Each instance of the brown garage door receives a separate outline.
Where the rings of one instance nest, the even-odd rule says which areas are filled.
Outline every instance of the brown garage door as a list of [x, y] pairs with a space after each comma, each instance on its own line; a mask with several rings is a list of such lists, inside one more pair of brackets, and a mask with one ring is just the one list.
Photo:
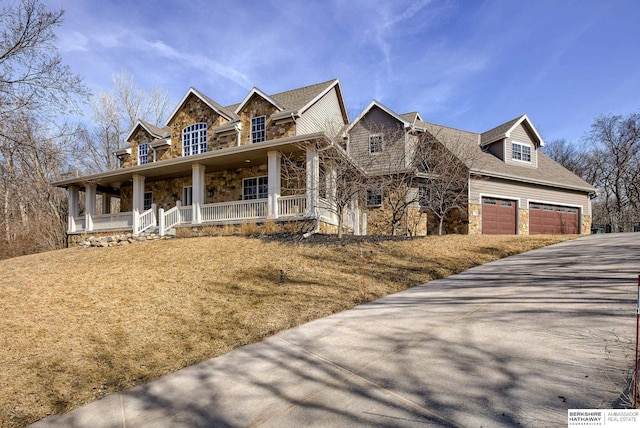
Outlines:
[[579, 234], [578, 208], [545, 204], [529, 203], [529, 224], [530, 234]]
[[493, 198], [482, 198], [482, 234], [516, 234], [516, 201]]

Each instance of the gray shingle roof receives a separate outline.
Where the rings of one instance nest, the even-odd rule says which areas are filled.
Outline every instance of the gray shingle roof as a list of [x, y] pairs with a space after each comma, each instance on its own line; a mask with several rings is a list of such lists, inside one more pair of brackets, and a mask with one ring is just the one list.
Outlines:
[[506, 137], [506, 133], [519, 121], [525, 116], [523, 115], [518, 117], [481, 134], [481, 144], [484, 145]]
[[224, 107], [201, 92], [194, 88], [191, 88], [196, 94], [216, 109], [228, 116], [233, 120], [240, 119], [234, 112], [234, 110], [228, 107]]
[[458, 156], [473, 172], [490, 176], [562, 188], [582, 190], [592, 192], [597, 191], [594, 187], [547, 156], [537, 149], [538, 163], [537, 169], [518, 165], [506, 163], [491, 153], [483, 151], [480, 142], [489, 131], [494, 135], [499, 135], [512, 127], [521, 118], [519, 117], [482, 134], [465, 131], [424, 122], [425, 128], [435, 137]]
[[155, 136], [161, 137], [162, 138], [166, 138], [170, 136], [171, 134], [171, 128], [169, 127], [165, 127], [161, 128], [151, 124], [145, 121], [140, 119], [141, 124], [145, 127]]

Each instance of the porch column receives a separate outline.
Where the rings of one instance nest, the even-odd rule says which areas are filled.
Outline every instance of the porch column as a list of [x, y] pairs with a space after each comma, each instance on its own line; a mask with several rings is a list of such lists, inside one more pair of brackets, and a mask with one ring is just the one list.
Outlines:
[[311, 143], [307, 145], [306, 154], [306, 181], [307, 203], [307, 209], [309, 213], [315, 216], [317, 212], [319, 195], [318, 191], [319, 175], [319, 162], [316, 145]]
[[144, 197], [145, 177], [140, 175], [133, 175], [133, 194], [132, 209], [138, 213], [138, 214], [144, 211]]
[[71, 186], [67, 189], [68, 193], [68, 214], [69, 220], [68, 225], [68, 232], [76, 232], [76, 227], [74, 218], [79, 216], [79, 188], [75, 186]]
[[97, 184], [87, 184], [85, 187], [85, 201], [86, 231], [93, 231], [93, 225], [92, 218], [96, 213], [96, 196]]
[[335, 165], [333, 162], [328, 162], [325, 166], [326, 171], [326, 175], [325, 180], [326, 196], [330, 204], [331, 210], [331, 216], [334, 221], [338, 222], [337, 205], [336, 197], [337, 181], [337, 173]]
[[102, 214], [110, 214], [111, 210], [111, 197], [108, 193], [103, 193], [102, 198]]
[[279, 214], [278, 209], [278, 199], [281, 195], [281, 153], [278, 151], [267, 151], [268, 159], [268, 218], [278, 218]]
[[192, 203], [193, 209], [192, 224], [201, 224], [200, 205], [204, 204], [205, 198], [205, 166], [203, 165], [196, 164], [192, 166]]

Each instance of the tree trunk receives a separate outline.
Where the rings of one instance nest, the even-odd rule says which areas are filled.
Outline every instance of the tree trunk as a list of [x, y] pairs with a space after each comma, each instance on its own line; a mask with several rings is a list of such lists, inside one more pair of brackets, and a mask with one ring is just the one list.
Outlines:
[[440, 217], [439, 222], [438, 234], [439, 236], [443, 235], [443, 228], [444, 216], [442, 217]]

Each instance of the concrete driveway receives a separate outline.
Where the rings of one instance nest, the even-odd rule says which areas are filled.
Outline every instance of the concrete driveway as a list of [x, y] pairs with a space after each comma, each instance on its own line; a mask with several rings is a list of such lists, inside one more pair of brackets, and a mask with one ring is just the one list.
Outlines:
[[568, 408], [610, 408], [624, 400], [624, 390], [632, 375], [635, 333], [635, 302], [640, 261], [640, 234], [594, 235], [491, 263], [433, 282], [288, 330], [257, 344], [250, 345], [125, 392], [113, 395], [64, 415], [51, 417], [37, 423], [33, 427], [97, 427], [302, 426], [535, 426], [566, 426]]

